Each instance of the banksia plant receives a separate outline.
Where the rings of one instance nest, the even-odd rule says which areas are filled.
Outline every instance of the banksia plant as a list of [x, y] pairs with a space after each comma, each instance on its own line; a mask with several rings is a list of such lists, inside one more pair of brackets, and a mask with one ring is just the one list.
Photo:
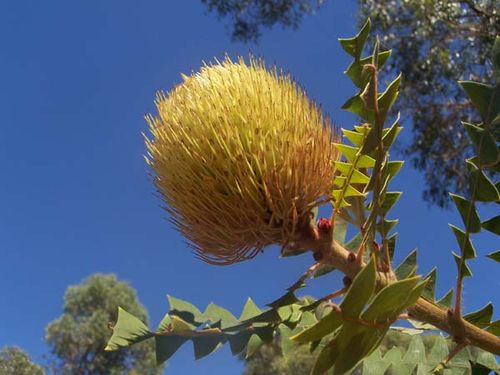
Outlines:
[[[399, 116], [390, 110], [398, 96], [401, 74], [380, 89], [379, 72], [390, 56], [392, 51], [382, 50], [377, 37], [370, 56], [363, 53], [371, 25], [368, 20], [355, 37], [340, 39], [341, 46], [353, 59], [345, 72], [358, 90], [342, 107], [358, 116], [360, 121], [350, 129], [342, 129], [343, 141], [338, 140], [328, 120], [288, 76], [255, 60], [233, 62], [229, 60], [202, 68], [166, 95], [159, 93], [157, 100], [158, 116], [147, 116], [152, 135], [147, 141], [148, 161], [154, 172], [156, 184], [178, 229], [190, 240], [200, 258], [214, 264], [229, 264], [252, 257], [269, 244], [281, 244], [287, 257], [311, 251], [314, 261], [284, 293], [261, 309], [249, 298], [238, 317], [212, 302], [203, 311], [191, 303], [169, 296], [169, 310], [154, 330], [121, 308], [106, 350], [117, 350], [148, 339], [155, 339], [157, 364], [165, 363], [186, 341], [192, 341], [195, 359], [205, 357], [227, 343], [233, 355], [252, 356], [262, 343], [278, 343], [287, 362], [304, 345], [317, 357], [310, 375], [387, 374], [468, 374], [500, 372], [494, 355], [500, 355], [500, 321], [494, 318], [492, 302], [475, 312], [462, 314], [462, 293], [464, 279], [473, 275], [468, 263], [479, 255], [471, 238], [484, 229], [500, 236], [500, 216], [482, 219], [476, 203], [500, 203], [499, 180], [489, 180], [499, 172], [500, 152], [495, 134], [500, 112], [500, 37], [495, 40], [493, 65], [496, 86], [467, 81], [460, 83], [484, 122], [476, 124], [463, 123], [478, 154], [466, 161], [470, 176], [470, 196], [451, 195], [464, 225], [450, 225], [458, 243], [459, 253], [452, 253], [457, 265], [457, 285], [442, 297], [436, 296], [436, 268], [424, 277], [417, 275], [417, 251], [412, 251], [397, 267], [393, 262], [395, 251], [399, 250], [392, 209], [403, 193], [392, 189], [392, 182], [404, 161], [391, 159], [391, 147], [402, 129]], [[329, 283], [328, 291], [317, 299], [297, 295], [309, 279], [326, 275], [332, 270], [345, 276]], [[324, 202], [332, 207], [331, 216], [316, 220], [313, 209]], [[406, 320], [416, 328], [395, 327], [399, 320]], [[500, 251], [486, 256], [500, 263]], [[447, 332], [446, 340], [441, 334], [430, 334], [426, 330]], [[393, 347], [395, 333], [400, 341]], [[432, 347], [423, 344], [432, 338]]]
[[222, 62], [203, 66], [199, 72], [183, 78], [183, 82], [167, 94], [159, 93], [156, 99], [158, 115], [146, 115], [152, 136], [146, 142], [148, 152], [147, 160], [154, 172], [156, 185], [164, 200], [172, 221], [188, 240], [200, 258], [210, 263], [229, 264], [253, 257], [266, 246], [272, 244], [284, 245], [310, 223], [311, 210], [327, 198], [333, 190], [334, 162], [338, 155], [334, 148], [335, 132], [327, 117], [323, 115], [318, 107], [290, 77], [275, 69], [267, 70], [263, 62], [251, 58], [248, 66], [241, 58], [236, 63], [227, 58]]

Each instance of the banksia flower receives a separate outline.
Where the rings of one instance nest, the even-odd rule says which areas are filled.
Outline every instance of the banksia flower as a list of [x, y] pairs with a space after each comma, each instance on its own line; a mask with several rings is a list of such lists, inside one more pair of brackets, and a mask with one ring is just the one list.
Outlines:
[[200, 258], [213, 264], [229, 264], [253, 257], [266, 246], [272, 244], [286, 244], [301, 229], [310, 223], [311, 210], [331, 193], [334, 173], [333, 164], [337, 154], [332, 144], [335, 140], [332, 127], [317, 107], [290, 78], [275, 69], [267, 70], [262, 62], [251, 59], [249, 66], [241, 59], [234, 63], [228, 58], [221, 63], [203, 66], [199, 72], [189, 76], [183, 76], [183, 82], [167, 94], [159, 93], [156, 98], [157, 116], [146, 116], [152, 136], [146, 142], [148, 152], [147, 159], [155, 174], [155, 183], [164, 200], [172, 221], [188, 240]]

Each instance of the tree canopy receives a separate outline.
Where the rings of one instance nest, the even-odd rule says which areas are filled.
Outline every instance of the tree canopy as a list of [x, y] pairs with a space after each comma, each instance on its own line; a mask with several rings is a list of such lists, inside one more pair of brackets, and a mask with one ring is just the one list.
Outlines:
[[258, 40], [261, 34], [262, 27], [269, 28], [276, 24], [280, 24], [286, 27], [297, 28], [302, 18], [306, 14], [310, 14], [320, 7], [323, 0], [275, 0], [271, 1], [267, 0], [239, 0], [235, 1], [231, 0], [202, 0], [209, 10], [215, 12], [221, 17], [231, 17], [233, 23], [231, 32], [233, 40], [246, 42]]
[[0, 352], [0, 375], [46, 375], [42, 367], [32, 362], [28, 355], [22, 350], [16, 347], [4, 347]]
[[89, 375], [101, 375], [135, 374], [156, 375], [162, 373], [162, 367], [155, 367], [154, 352], [154, 345], [149, 342], [139, 344], [130, 350], [113, 352], [104, 352], [106, 343], [111, 334], [106, 328], [108, 324], [116, 321], [118, 306], [122, 306], [137, 315], [144, 321], [148, 321], [148, 314], [144, 307], [139, 303], [135, 290], [125, 282], [119, 281], [115, 275], [95, 274], [84, 280], [81, 284], [69, 287], [65, 295], [62, 315], [46, 327], [46, 340], [54, 356], [52, 367], [54, 374]]

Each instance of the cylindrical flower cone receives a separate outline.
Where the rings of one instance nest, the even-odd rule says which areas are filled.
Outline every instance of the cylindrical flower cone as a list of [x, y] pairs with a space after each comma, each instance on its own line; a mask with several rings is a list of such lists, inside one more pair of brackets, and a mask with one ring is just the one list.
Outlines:
[[331, 193], [334, 173], [333, 162], [338, 156], [332, 143], [336, 140], [333, 127], [318, 108], [290, 78], [275, 69], [267, 70], [262, 62], [251, 59], [248, 66], [241, 58], [237, 63], [227, 59], [221, 63], [203, 66], [199, 72], [189, 76], [183, 76], [183, 82], [167, 94], [158, 93], [156, 101], [158, 116], [146, 116], [152, 135], [146, 142], [148, 152], [147, 160], [154, 172], [156, 185], [164, 200], [172, 221], [187, 239], [201, 259], [214, 264], [229, 264], [251, 258], [270, 244], [285, 244], [309, 223], [311, 210]]

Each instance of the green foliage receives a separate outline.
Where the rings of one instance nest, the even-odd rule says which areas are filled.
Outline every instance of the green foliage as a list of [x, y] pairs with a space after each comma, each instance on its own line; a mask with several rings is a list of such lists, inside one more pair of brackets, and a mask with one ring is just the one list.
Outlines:
[[[500, 80], [495, 86], [469, 81], [459, 82], [475, 108], [479, 113], [483, 122], [475, 124], [463, 122], [476, 151], [477, 155], [465, 161], [470, 170], [469, 185], [470, 196], [468, 199], [455, 194], [451, 195], [464, 224], [465, 229], [463, 230], [454, 225], [450, 225], [459, 246], [460, 254], [453, 254], [457, 264], [459, 284], [463, 277], [471, 276], [472, 272], [465, 261], [476, 257], [476, 251], [471, 241], [471, 234], [479, 232], [483, 228], [493, 232], [498, 232], [498, 220], [494, 218], [481, 223], [476, 207], [476, 202], [500, 202], [500, 194], [496, 185], [488, 177], [486, 173], [488, 170], [493, 178], [497, 176], [497, 166], [500, 162], [500, 154], [495, 137], [496, 118], [500, 115]], [[500, 57], [500, 37], [497, 36], [493, 50], [493, 61], [497, 62]], [[499, 68], [495, 62], [492, 67], [497, 70], [493, 76], [497, 77]], [[489, 257], [495, 260], [495, 255], [490, 253]]]
[[4, 347], [0, 352], [0, 375], [45, 375], [45, 372], [42, 367], [32, 362], [28, 355], [20, 349], [16, 347]]
[[[53, 366], [55, 374], [79, 374], [83, 375], [114, 374], [145, 374], [153, 375], [161, 373], [161, 367], [156, 367], [153, 354], [154, 348], [151, 343], [145, 343], [139, 344], [126, 351], [104, 352], [106, 343], [110, 336], [110, 332], [105, 328], [110, 321], [112, 325], [117, 319], [117, 306], [123, 306], [142, 321], [148, 321], [147, 313], [143, 306], [138, 302], [135, 291], [127, 284], [117, 280], [116, 275], [106, 275], [96, 274], [84, 280], [81, 284], [67, 288], [64, 300], [63, 313], [59, 318], [48, 325], [46, 329], [46, 340], [54, 356]], [[135, 329], [133, 319], [123, 328], [127, 334]]]
[[[401, 129], [398, 114], [388, 127], [387, 121], [399, 92], [401, 74], [388, 84], [384, 92], [379, 93], [378, 73], [382, 64], [388, 63], [389, 51], [380, 51], [380, 44], [377, 38], [371, 55], [364, 56], [365, 43], [369, 38], [371, 24], [368, 20], [356, 37], [339, 40], [342, 47], [354, 59], [346, 72], [359, 91], [345, 103], [344, 108], [358, 115], [363, 123], [349, 130], [342, 129], [343, 135], [351, 144], [335, 144], [343, 159], [334, 163], [337, 171], [331, 196], [333, 211], [331, 221], [323, 219], [316, 229], [309, 227], [312, 236], [334, 240], [353, 253], [342, 250], [339, 269], [347, 263], [357, 268], [346, 273], [355, 277], [345, 279], [346, 287], [318, 299], [298, 298], [296, 292], [305, 286], [306, 278], [323, 276], [334, 269], [321, 252], [316, 263], [290, 286], [285, 293], [262, 310], [249, 298], [238, 318], [224, 308], [212, 303], [202, 311], [188, 302], [168, 296], [170, 309], [155, 329], [149, 329], [145, 318], [123, 306], [118, 309], [118, 317], [106, 349], [112, 351], [138, 344], [155, 343], [157, 364], [167, 361], [185, 342], [192, 341], [196, 360], [209, 355], [225, 344], [229, 344], [232, 353], [249, 360], [251, 371], [260, 371], [262, 359], [269, 360], [268, 373], [279, 374], [283, 371], [301, 371], [310, 367], [311, 375], [370, 374], [421, 374], [428, 373], [459, 374], [482, 373], [491, 369], [499, 371], [493, 355], [470, 347], [457, 336], [458, 344], [453, 346], [441, 336], [426, 337], [420, 334], [435, 327], [427, 323], [410, 320], [404, 312], [412, 313], [417, 301], [445, 309], [452, 309], [453, 289], [437, 300], [436, 295], [437, 271], [434, 267], [424, 279], [417, 275], [417, 251], [412, 251], [392, 273], [392, 257], [396, 247], [396, 234], [390, 234], [398, 220], [388, 218], [391, 209], [401, 196], [402, 192], [389, 190], [389, 183], [403, 166], [403, 161], [390, 160], [390, 149]], [[470, 196], [451, 194], [465, 228], [450, 224], [459, 246], [459, 254], [453, 253], [459, 271], [454, 310], [442, 315], [461, 318], [460, 303], [462, 279], [473, 274], [466, 262], [478, 255], [469, 236], [484, 229], [498, 233], [498, 217], [481, 221], [476, 202], [499, 202], [498, 184], [490, 180], [498, 168], [499, 160], [495, 127], [499, 124], [498, 87], [466, 82], [462, 85], [483, 119], [483, 123], [465, 125], [478, 155], [466, 161], [470, 171]], [[500, 330], [499, 321], [492, 321], [493, 306], [488, 304], [481, 310], [465, 315], [464, 319], [482, 329], [497, 335]], [[304, 353], [304, 346], [315, 355], [314, 364], [295, 368], [293, 354]], [[399, 328], [400, 334], [390, 328], [401, 318], [407, 318], [417, 329]], [[353, 226], [360, 231], [346, 242], [348, 225]], [[284, 256], [299, 255], [304, 249], [283, 253]], [[281, 355], [285, 360], [284, 367], [273, 359]], [[498, 251], [487, 256], [498, 262]], [[396, 335], [397, 347], [388, 345]], [[500, 38], [494, 52], [500, 55]], [[341, 295], [343, 299], [337, 304], [333, 300]], [[496, 70], [500, 56], [494, 56]], [[317, 211], [313, 215], [311, 224], [315, 223]], [[250, 359], [257, 354], [258, 360]]]
[[[439, 335], [426, 336], [414, 335], [410, 336], [402, 333], [394, 333], [394, 337], [390, 339], [397, 342], [397, 346], [388, 345], [385, 349], [382, 347], [365, 359], [359, 369], [361, 374], [365, 375], [375, 375], [379, 374], [390, 375], [404, 375], [437, 373], [449, 375], [461, 375], [470, 374], [478, 368], [483, 367], [496, 371], [500, 371], [500, 368], [496, 362], [494, 355], [474, 348], [466, 348], [459, 352], [444, 368], [440, 362], [448, 355], [453, 347], [453, 343]], [[436, 370], [443, 367], [443, 371]]]
[[217, 0], [202, 0], [209, 10], [215, 12], [221, 17], [230, 17], [233, 23], [232, 28], [232, 39], [239, 41], [257, 41], [260, 36], [262, 27], [270, 28], [275, 24], [280, 24], [286, 27], [290, 27], [294, 28], [298, 27], [303, 15], [312, 13], [321, 6], [322, 0], [277, 0], [273, 1], [261, 0], [239, 1]]
[[[350, 373], [354, 375], [389, 375], [410, 374], [417, 369], [417, 374], [424, 374], [431, 373], [449, 353], [454, 344], [440, 335], [418, 335], [405, 333], [400, 329], [391, 329], [384, 338], [379, 347], [371, 355], [367, 357]], [[261, 347], [254, 357], [247, 361], [245, 375], [286, 375], [290, 374], [297, 375], [309, 375], [314, 363], [314, 353], [310, 353], [309, 347], [305, 345], [299, 345], [291, 355], [284, 355], [278, 343]], [[499, 372], [500, 368], [493, 355], [484, 351], [473, 348], [467, 348], [450, 362], [444, 373], [448, 375], [461, 374], [475, 374], [477, 370], [483, 368], [487, 369], [486, 375], [492, 370]]]
[[[371, 0], [358, 0], [360, 22], [370, 16], [375, 33], [383, 35], [382, 47], [392, 49], [394, 58], [385, 64], [386, 71], [396, 74], [402, 72], [404, 79], [400, 99], [395, 105], [395, 110], [401, 111], [405, 118], [409, 118], [413, 134], [410, 144], [401, 151], [408, 156], [415, 167], [423, 172], [427, 182], [424, 198], [441, 206], [447, 206], [450, 202], [447, 196], [449, 191], [456, 191], [464, 197], [468, 190], [467, 172], [462, 166], [463, 160], [470, 155], [471, 146], [466, 134], [468, 129], [455, 127], [462, 119], [472, 123], [479, 118], [455, 81], [465, 78], [477, 80], [479, 76], [486, 82], [492, 82], [499, 72], [486, 69], [496, 35], [500, 35], [500, 19], [497, 0], [431, 0], [427, 1]], [[476, 88], [475, 96], [485, 96], [486, 92]]]
[[242, 375], [308, 375], [314, 363], [314, 355], [311, 354], [307, 345], [301, 345], [296, 347], [292, 355], [284, 356], [280, 347], [277, 343], [262, 345], [252, 357], [246, 361], [245, 369]]

